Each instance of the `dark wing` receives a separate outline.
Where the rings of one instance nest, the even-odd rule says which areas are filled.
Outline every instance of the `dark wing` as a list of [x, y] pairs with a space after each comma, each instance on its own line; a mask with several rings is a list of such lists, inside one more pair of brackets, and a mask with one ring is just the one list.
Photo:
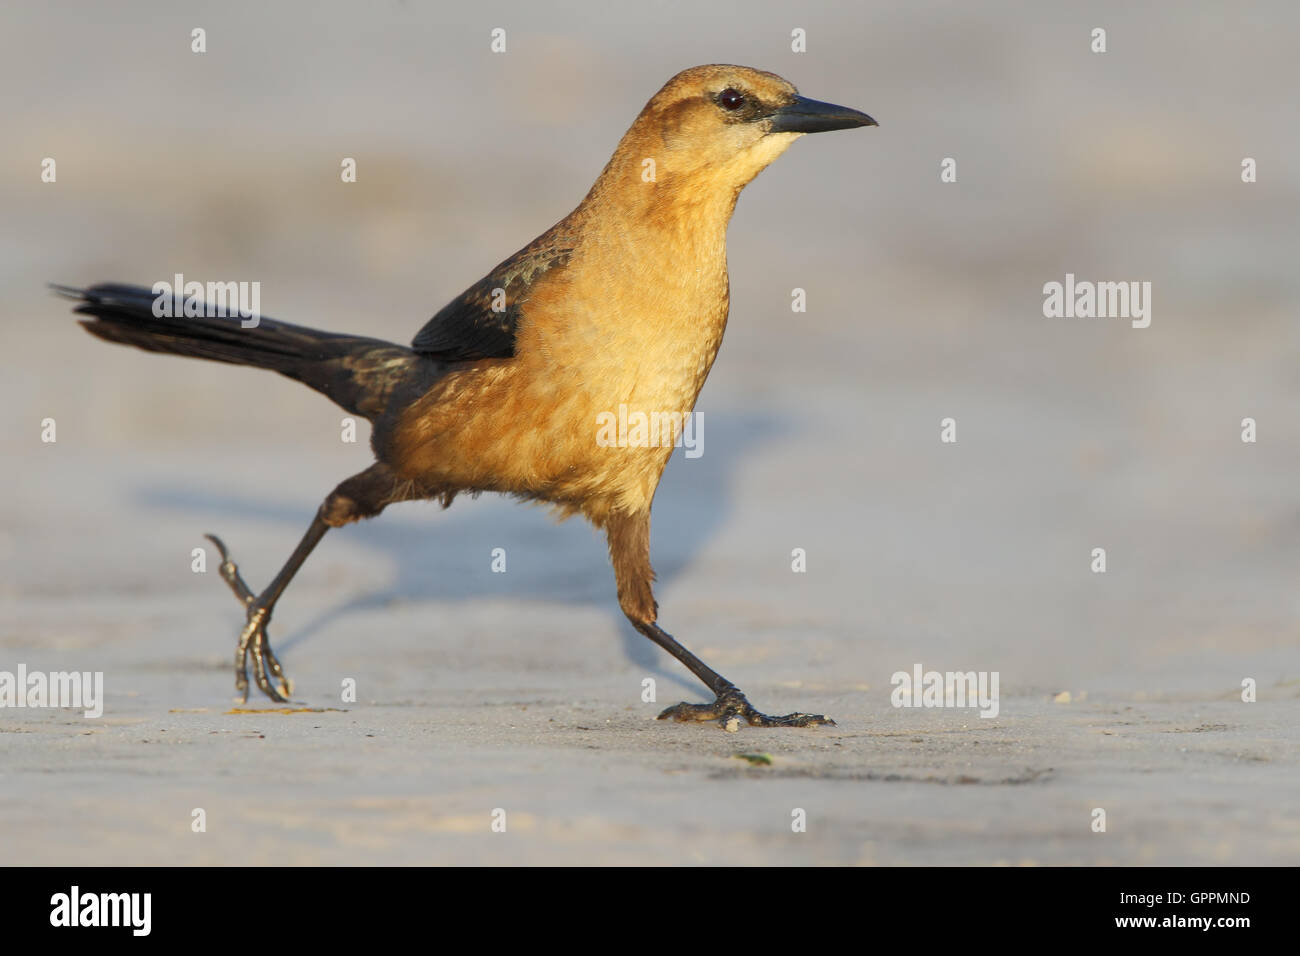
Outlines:
[[514, 355], [516, 327], [522, 307], [538, 280], [550, 271], [561, 268], [568, 262], [574, 245], [561, 231], [553, 229], [496, 267], [485, 277], [439, 311], [418, 333], [411, 344], [414, 351], [444, 361], [465, 361], [484, 358], [508, 358]]

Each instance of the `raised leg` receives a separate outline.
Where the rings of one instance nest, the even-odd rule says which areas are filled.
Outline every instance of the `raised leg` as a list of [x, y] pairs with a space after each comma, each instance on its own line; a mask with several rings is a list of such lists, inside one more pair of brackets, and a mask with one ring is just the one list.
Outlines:
[[[271, 648], [267, 631], [274, 607], [294, 576], [329, 529], [379, 514], [389, 503], [409, 496], [409, 486], [397, 481], [386, 466], [378, 464], [344, 481], [327, 497], [297, 547], [267, 588], [257, 595], [247, 586], [223, 542], [214, 535], [207, 535], [222, 556], [219, 573], [246, 610], [246, 623], [240, 634], [235, 659], [236, 689], [247, 702], [248, 690], [248, 662], [251, 655], [255, 681], [259, 689], [273, 701], [286, 703], [294, 687]], [[268, 674], [276, 680], [278, 687], [272, 686]]]
[[616, 577], [620, 607], [636, 629], [671, 654], [700, 679], [715, 695], [715, 700], [708, 704], [680, 703], [664, 710], [657, 718], [681, 721], [699, 721], [716, 720], [728, 731], [738, 731], [741, 721], [754, 726], [777, 727], [808, 727], [836, 724], [822, 715], [795, 713], [779, 716], [769, 716], [756, 710], [737, 687], [702, 661], [657, 625], [657, 607], [652, 588], [654, 573], [649, 560], [649, 512], [631, 514], [615, 512], [606, 523], [610, 553]]

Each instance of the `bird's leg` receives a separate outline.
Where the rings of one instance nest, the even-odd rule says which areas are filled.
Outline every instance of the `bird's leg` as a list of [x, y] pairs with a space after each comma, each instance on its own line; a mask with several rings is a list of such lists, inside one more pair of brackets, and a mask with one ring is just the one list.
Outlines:
[[672, 719], [680, 722], [717, 720], [728, 731], [738, 730], [742, 721], [752, 726], [777, 727], [810, 727], [836, 724], [833, 720], [820, 715], [797, 712], [781, 716], [769, 716], [755, 709], [737, 687], [702, 661], [656, 624], [657, 608], [651, 586], [654, 576], [649, 560], [649, 514], [645, 512], [633, 514], [614, 513], [606, 524], [612, 563], [615, 569], [620, 607], [638, 631], [667, 651], [696, 675], [715, 695], [715, 700], [708, 704], [680, 703], [664, 710], [657, 719]]
[[[240, 635], [235, 659], [236, 689], [246, 702], [248, 693], [247, 662], [251, 654], [256, 685], [267, 697], [277, 702], [286, 702], [294, 688], [270, 646], [267, 629], [274, 606], [304, 562], [329, 529], [378, 514], [392, 501], [412, 496], [411, 489], [395, 480], [393, 473], [384, 464], [377, 464], [343, 482], [327, 497], [301, 541], [274, 579], [262, 593], [255, 595], [245, 582], [223, 543], [213, 535], [207, 536], [217, 548], [222, 558], [219, 573], [246, 610], [246, 623]], [[278, 690], [269, 682], [268, 673], [280, 684]]]
[[[294, 575], [330, 527], [318, 513], [298, 546], [268, 587], [256, 597], [245, 583], [222, 541], [214, 535], [207, 535], [222, 556], [219, 574], [246, 609], [246, 623], [240, 635], [235, 658], [236, 689], [246, 703], [248, 694], [247, 666], [250, 653], [253, 661], [254, 677], [259, 689], [273, 701], [286, 702], [292, 693], [293, 686], [271, 648], [267, 628], [275, 605]], [[279, 684], [278, 690], [269, 683], [268, 672]]]

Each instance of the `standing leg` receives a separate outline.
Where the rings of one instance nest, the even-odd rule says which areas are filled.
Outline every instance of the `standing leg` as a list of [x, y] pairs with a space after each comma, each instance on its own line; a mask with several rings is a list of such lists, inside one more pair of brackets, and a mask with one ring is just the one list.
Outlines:
[[[259, 689], [273, 701], [286, 702], [292, 693], [292, 683], [284, 673], [270, 646], [267, 630], [275, 605], [298, 570], [329, 529], [378, 514], [389, 504], [408, 496], [400, 493], [410, 488], [398, 481], [385, 464], [378, 464], [344, 481], [327, 497], [297, 547], [267, 588], [256, 596], [244, 581], [222, 541], [214, 535], [207, 535], [222, 556], [219, 574], [246, 608], [246, 624], [241, 632], [236, 653], [236, 689], [246, 702], [248, 691], [247, 664], [250, 652], [253, 660], [255, 681]], [[268, 680], [268, 671], [279, 683], [278, 691]]]
[[610, 554], [615, 572], [620, 606], [631, 623], [643, 634], [671, 654], [695, 674], [716, 696], [711, 704], [680, 703], [663, 711], [658, 718], [682, 721], [719, 720], [725, 729], [737, 730], [741, 719], [754, 726], [809, 727], [823, 725], [834, 725], [834, 721], [820, 715], [797, 713], [776, 717], [765, 715], [753, 708], [740, 690], [693, 654], [657, 625], [657, 606], [652, 589], [654, 575], [649, 558], [649, 515], [648, 511], [631, 514], [617, 512], [611, 515], [606, 524]]

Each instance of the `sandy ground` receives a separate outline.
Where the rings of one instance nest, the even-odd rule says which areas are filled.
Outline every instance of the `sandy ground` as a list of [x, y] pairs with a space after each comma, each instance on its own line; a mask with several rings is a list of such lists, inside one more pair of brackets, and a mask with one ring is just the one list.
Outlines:
[[[1297, 646], [1300, 431], [1300, 136], [1291, 122], [1296, 12], [1283, 4], [1235, 6], [1229, 30], [1210, 6], [1101, 7], [1035, 19], [1022, 5], [870, 7], [693, 4], [609, 20], [577, 5], [550, 16], [508, 3], [484, 15], [414, 4], [274, 17], [243, 6], [6, 7], [0, 38], [0, 106], [11, 119], [0, 161], [0, 363], [0, 669], [103, 671], [107, 703], [98, 720], [67, 710], [0, 709], [0, 858], [19, 863], [1294, 864], [1300, 861], [1300, 650]], [[672, 460], [656, 501], [653, 545], [663, 625], [772, 712], [822, 710], [839, 726], [791, 731], [668, 725], [654, 713], [703, 689], [621, 620], [601, 539], [587, 527], [500, 499], [405, 505], [326, 538], [280, 606], [271, 630], [304, 712], [229, 713], [238, 607], [214, 573], [190, 569], [204, 531], [223, 535], [253, 586], [268, 582], [333, 484], [369, 464], [366, 442], [342, 443], [338, 409], [299, 386], [262, 373], [113, 349], [82, 334], [43, 282], [152, 281], [176, 273], [262, 281], [262, 310], [287, 320], [407, 341], [435, 309], [576, 204], [639, 106], [677, 68], [715, 60], [780, 71], [810, 95], [866, 109], [882, 127], [800, 141], [744, 194], [731, 230], [732, 325], [703, 398], [705, 455]], [[1041, 286], [1065, 276], [1153, 283], [1153, 324], [1044, 318]], [[891, 707], [891, 674], [914, 666], [1000, 673], [1000, 712]], [[338, 183], [339, 157], [359, 158], [359, 183]], [[507, 27], [510, 53], [486, 52], [489, 29]], [[1089, 53], [1088, 30], [1107, 26], [1111, 52]], [[192, 26], [209, 29], [209, 53], [188, 52]], [[942, 157], [958, 158], [958, 183], [938, 182]], [[58, 158], [58, 184], [38, 180], [43, 156]], [[791, 28], [808, 29], [809, 53], [789, 52]], [[1241, 157], [1258, 159], [1259, 182], [1240, 182]], [[957, 419], [958, 443], [939, 443], [943, 417]], [[808, 312], [789, 311], [793, 287], [807, 289]], [[1240, 441], [1242, 418], [1258, 421], [1258, 442]], [[1089, 570], [1094, 547], [1107, 549], [1106, 574]], [[507, 573], [491, 572], [492, 549], [506, 549]], [[791, 572], [792, 549], [806, 549], [807, 573]], [[44, 418], [57, 420], [57, 443], [40, 441]]]

